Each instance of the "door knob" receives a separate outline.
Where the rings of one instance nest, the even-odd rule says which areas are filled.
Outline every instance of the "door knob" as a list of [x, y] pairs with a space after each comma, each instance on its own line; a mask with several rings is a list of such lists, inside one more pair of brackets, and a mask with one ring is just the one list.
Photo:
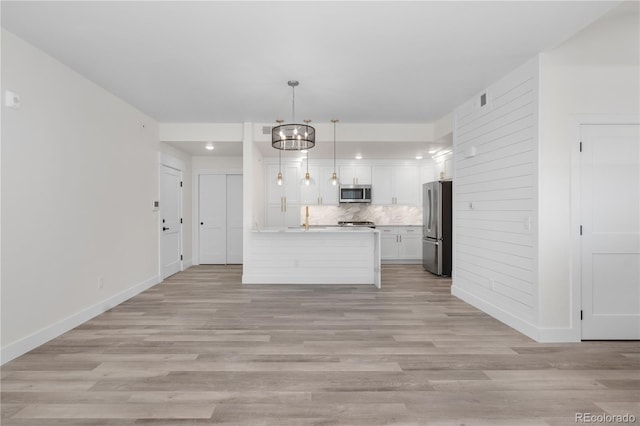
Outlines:
[[162, 230], [165, 231], [170, 229], [171, 228], [165, 227], [163, 227]]

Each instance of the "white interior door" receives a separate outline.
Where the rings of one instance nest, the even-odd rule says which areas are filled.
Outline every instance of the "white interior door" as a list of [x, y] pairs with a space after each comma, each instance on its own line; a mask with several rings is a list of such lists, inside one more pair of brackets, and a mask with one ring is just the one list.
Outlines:
[[581, 248], [582, 339], [640, 339], [640, 142], [639, 125], [582, 125], [581, 130], [582, 149], [581, 158], [581, 223], [582, 227]]
[[181, 171], [161, 164], [160, 183], [161, 190], [160, 197], [160, 207], [162, 227], [161, 242], [161, 274], [163, 279], [176, 273], [181, 270], [181, 255], [182, 227], [180, 222], [181, 214]]
[[242, 175], [227, 175], [227, 196], [226, 200], [227, 218], [227, 244], [226, 263], [231, 264], [241, 264], [243, 261], [243, 193], [243, 180]]
[[226, 175], [199, 175], [199, 254], [200, 264], [226, 264], [226, 259], [227, 236], [226, 227], [226, 200], [227, 194], [226, 179]]

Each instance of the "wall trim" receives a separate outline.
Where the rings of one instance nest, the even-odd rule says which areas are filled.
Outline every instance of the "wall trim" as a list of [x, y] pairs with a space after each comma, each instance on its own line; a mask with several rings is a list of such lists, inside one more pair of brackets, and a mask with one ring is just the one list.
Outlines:
[[570, 327], [566, 328], [539, 328], [539, 342], [544, 343], [556, 343], [577, 342], [581, 342], [580, 333], [580, 329]]
[[536, 341], [540, 342], [540, 331], [536, 326], [522, 319], [517, 317], [489, 302], [476, 296], [457, 286], [453, 285], [451, 289], [451, 294], [459, 298], [469, 304], [477, 308], [519, 332]]
[[114, 307], [161, 282], [159, 276], [155, 275], [135, 285], [101, 301], [79, 311], [42, 329], [5, 346], [0, 349], [0, 363], [4, 364], [38, 347]]
[[570, 125], [570, 135], [572, 143], [571, 152], [571, 164], [570, 187], [571, 192], [570, 207], [571, 241], [570, 248], [570, 298], [571, 302], [570, 313], [570, 327], [566, 330], [572, 330], [575, 339], [567, 341], [581, 341], [582, 333], [580, 316], [581, 306], [581, 241], [579, 233], [579, 229], [581, 222], [581, 163], [579, 145], [581, 141], [581, 125], [632, 124], [640, 124], [640, 116], [633, 114], [572, 114]]

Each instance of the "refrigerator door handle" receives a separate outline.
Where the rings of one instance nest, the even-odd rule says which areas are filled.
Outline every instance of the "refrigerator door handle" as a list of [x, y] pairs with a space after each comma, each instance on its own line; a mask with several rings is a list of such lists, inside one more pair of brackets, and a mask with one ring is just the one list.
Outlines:
[[429, 244], [436, 245], [440, 245], [442, 241], [438, 240], [424, 239], [423, 241]]
[[427, 230], [430, 231], [432, 227], [432, 212], [433, 208], [432, 199], [432, 193], [431, 188], [428, 188], [427, 191], [428, 202], [427, 205], [429, 206], [428, 210]]

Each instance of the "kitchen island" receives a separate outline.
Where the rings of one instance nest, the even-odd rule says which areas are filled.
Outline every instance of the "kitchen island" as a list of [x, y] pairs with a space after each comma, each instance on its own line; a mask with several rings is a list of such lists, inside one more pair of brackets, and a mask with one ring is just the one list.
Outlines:
[[307, 230], [300, 228], [254, 230], [251, 234], [250, 262], [245, 262], [243, 277], [243, 284], [372, 284], [379, 288], [381, 284], [380, 271], [380, 233], [373, 228], [313, 227]]

